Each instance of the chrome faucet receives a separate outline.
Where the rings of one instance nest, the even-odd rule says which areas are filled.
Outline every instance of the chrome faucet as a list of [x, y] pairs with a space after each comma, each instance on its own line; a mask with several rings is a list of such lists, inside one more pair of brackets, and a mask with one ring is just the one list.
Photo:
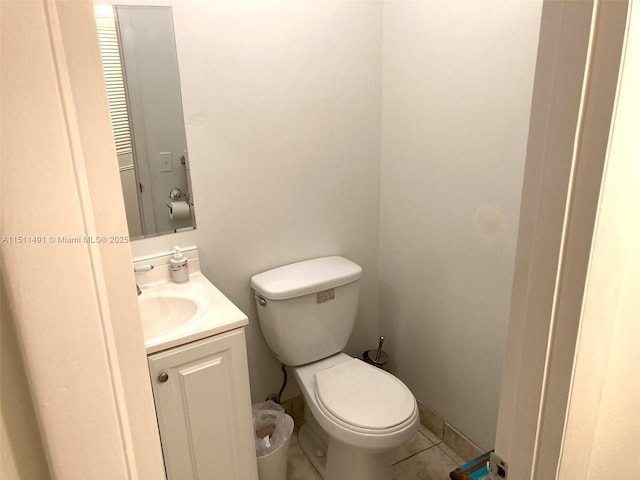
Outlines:
[[[150, 271], [154, 269], [154, 265], [148, 264], [150, 265], [146, 265], [135, 267], [134, 268], [134, 272], [137, 273], [142, 272], [146, 272]], [[138, 284], [136, 282], [137, 294], [139, 296], [140, 296], [142, 292], [142, 291]]]

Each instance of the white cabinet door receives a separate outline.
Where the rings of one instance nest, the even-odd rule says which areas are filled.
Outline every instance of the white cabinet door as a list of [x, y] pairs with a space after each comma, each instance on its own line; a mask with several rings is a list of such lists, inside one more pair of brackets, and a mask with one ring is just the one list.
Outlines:
[[257, 469], [255, 456], [244, 329], [232, 331], [153, 355], [148, 358], [166, 471], [168, 480], [257, 480]]

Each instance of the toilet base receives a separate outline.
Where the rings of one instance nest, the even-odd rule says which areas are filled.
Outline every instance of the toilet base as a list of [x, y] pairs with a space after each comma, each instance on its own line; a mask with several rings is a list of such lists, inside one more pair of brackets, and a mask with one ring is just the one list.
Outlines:
[[301, 448], [309, 460], [318, 471], [324, 480], [391, 480], [391, 462], [388, 452], [376, 452], [351, 446], [330, 438], [326, 434], [309, 411], [305, 409], [305, 422], [300, 431], [298, 437]]

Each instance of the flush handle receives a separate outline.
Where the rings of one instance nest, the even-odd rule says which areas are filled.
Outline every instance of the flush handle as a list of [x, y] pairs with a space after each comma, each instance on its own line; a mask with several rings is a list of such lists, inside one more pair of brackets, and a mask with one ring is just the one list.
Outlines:
[[259, 304], [264, 307], [268, 304], [267, 303], [266, 299], [260, 296], [256, 296], [257, 299]]
[[161, 383], [166, 383], [169, 378], [168, 374], [166, 372], [162, 372], [157, 378], [157, 380]]

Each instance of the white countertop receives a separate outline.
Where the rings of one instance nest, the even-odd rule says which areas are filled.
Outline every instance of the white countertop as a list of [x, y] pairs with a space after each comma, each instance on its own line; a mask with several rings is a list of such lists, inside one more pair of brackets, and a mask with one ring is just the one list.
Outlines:
[[176, 327], [163, 328], [161, 324], [163, 319], [157, 318], [159, 324], [145, 329], [145, 322], [155, 322], [158, 314], [161, 318], [163, 312], [156, 312], [154, 318], [143, 316], [145, 312], [141, 309], [142, 313], [141, 318], [145, 332], [145, 346], [148, 355], [154, 353], [248, 325], [248, 317], [211, 283], [206, 278], [199, 270], [199, 263], [197, 257], [189, 259], [189, 282], [178, 284], [170, 281], [168, 265], [161, 261], [152, 261], [148, 258], [133, 263], [138, 266], [154, 263], [153, 271], [137, 273], [135, 277], [142, 292], [139, 296], [139, 300], [182, 298], [191, 300], [196, 303], [195, 312], [189, 312], [189, 320]]

